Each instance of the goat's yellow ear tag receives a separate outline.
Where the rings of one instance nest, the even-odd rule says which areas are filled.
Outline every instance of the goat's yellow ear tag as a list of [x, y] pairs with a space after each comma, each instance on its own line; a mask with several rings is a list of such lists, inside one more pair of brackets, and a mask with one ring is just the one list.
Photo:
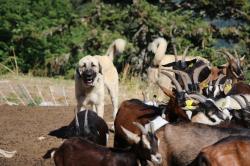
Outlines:
[[193, 67], [193, 63], [189, 64], [188, 68], [189, 67]]
[[202, 82], [198, 85], [203, 89], [204, 88], [208, 88], [209, 84], [208, 86], [208, 82]]
[[185, 103], [186, 104], [185, 108], [188, 109], [194, 109], [194, 105], [193, 107], [192, 105], [194, 101], [190, 99], [191, 100], [186, 100]]
[[208, 83], [204, 83], [203, 86], [204, 88], [208, 88]]
[[232, 85], [231, 84], [227, 84], [224, 88], [224, 94], [226, 94], [232, 89]]

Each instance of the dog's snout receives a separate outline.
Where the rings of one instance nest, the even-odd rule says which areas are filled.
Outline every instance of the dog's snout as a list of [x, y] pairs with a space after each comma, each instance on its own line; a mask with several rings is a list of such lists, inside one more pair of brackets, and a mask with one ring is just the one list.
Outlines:
[[94, 72], [95, 71], [88, 69], [90, 70], [85, 70], [84, 75], [88, 77], [89, 77], [93, 76]]
[[92, 86], [97, 75], [97, 74], [94, 70], [90, 69], [86, 69], [82, 74], [81, 76], [83, 81], [84, 81], [85, 85], [91, 85]]

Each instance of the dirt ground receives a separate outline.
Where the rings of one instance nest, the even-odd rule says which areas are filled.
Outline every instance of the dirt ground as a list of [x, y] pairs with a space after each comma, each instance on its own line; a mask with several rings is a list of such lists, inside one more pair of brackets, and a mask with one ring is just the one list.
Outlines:
[[[17, 152], [13, 158], [8, 159], [0, 157], [0, 166], [50, 166], [55, 164], [52, 159], [45, 160], [41, 158], [50, 148], [57, 147], [62, 143], [62, 139], [58, 139], [58, 138], [46, 135], [51, 131], [61, 127], [69, 124], [74, 117], [74, 107], [44, 107], [10, 106], [0, 106], [0, 149], [11, 151], [17, 150]], [[105, 114], [104, 119], [108, 122], [112, 122], [112, 113], [111, 108], [113, 106], [109, 105], [105, 107]], [[112, 136], [110, 136], [110, 140], [109, 146], [113, 145], [112, 144]], [[37, 139], [40, 137], [46, 137], [42, 140]]]

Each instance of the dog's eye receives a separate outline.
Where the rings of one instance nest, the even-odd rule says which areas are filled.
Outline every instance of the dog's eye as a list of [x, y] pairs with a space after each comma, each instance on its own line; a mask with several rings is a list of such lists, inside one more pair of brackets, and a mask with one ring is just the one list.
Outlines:
[[96, 65], [92, 63], [91, 62], [91, 67], [96, 67]]
[[86, 63], [84, 63], [82, 67], [86, 67]]

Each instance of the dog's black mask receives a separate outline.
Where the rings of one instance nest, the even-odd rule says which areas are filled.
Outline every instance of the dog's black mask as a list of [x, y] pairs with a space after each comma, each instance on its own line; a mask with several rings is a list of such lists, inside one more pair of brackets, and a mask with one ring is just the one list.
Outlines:
[[97, 74], [94, 70], [90, 69], [86, 69], [88, 70], [83, 71], [81, 75], [80, 76], [82, 80], [83, 80], [85, 84], [89, 85], [93, 85], [92, 84], [94, 81], [97, 75]]

